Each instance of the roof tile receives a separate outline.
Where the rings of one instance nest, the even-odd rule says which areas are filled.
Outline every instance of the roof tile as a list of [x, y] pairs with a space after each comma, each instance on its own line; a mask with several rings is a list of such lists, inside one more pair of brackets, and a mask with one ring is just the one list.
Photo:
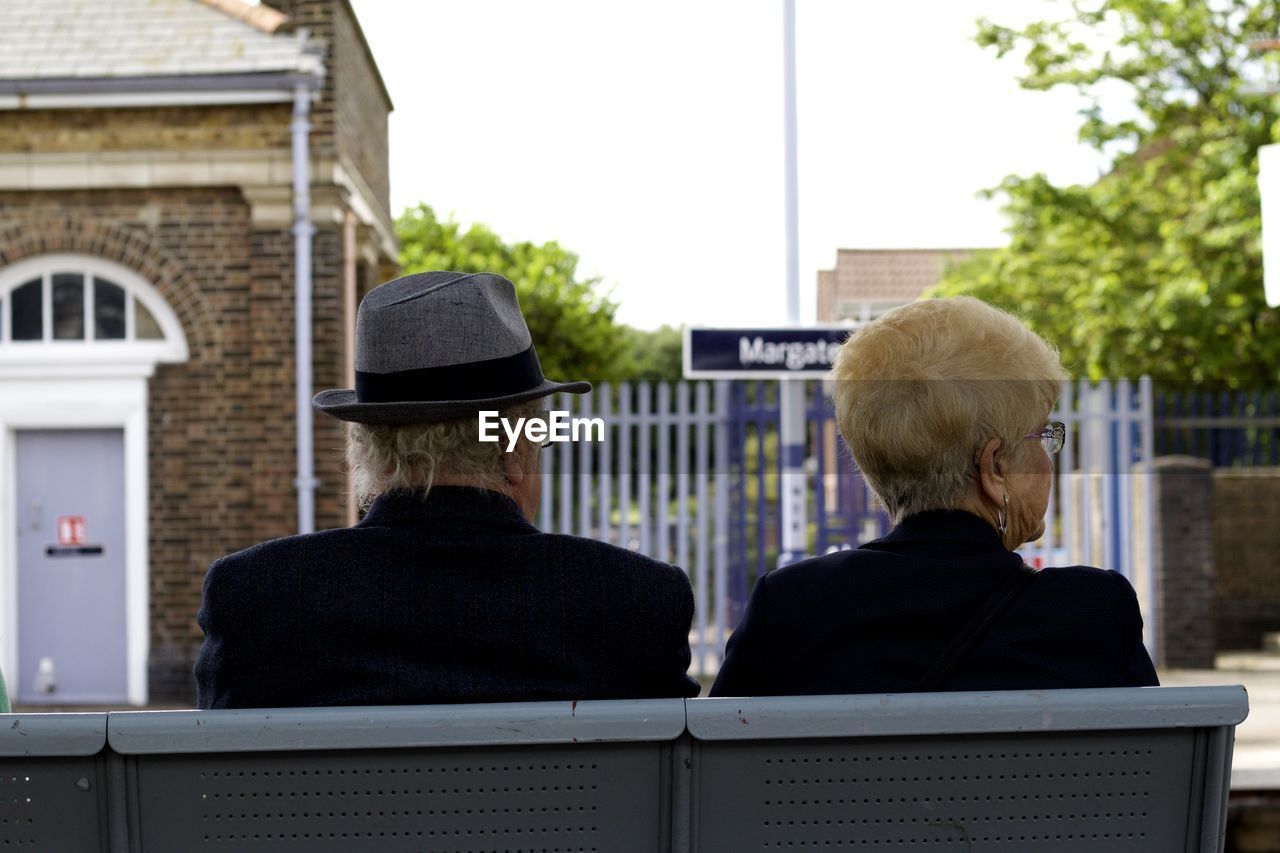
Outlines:
[[252, 7], [238, 0], [42, 0], [35, 9], [31, 0], [0, 0], [0, 79], [93, 78], [281, 72], [306, 72], [317, 62], [295, 35], [274, 32], [285, 18], [268, 7]]

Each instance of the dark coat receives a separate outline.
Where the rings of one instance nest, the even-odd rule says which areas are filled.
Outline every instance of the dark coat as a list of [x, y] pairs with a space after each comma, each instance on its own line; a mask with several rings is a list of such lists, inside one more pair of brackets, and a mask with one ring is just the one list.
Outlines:
[[[991, 593], [1022, 561], [1003, 547], [994, 528], [974, 514], [942, 510], [909, 517], [882, 539], [776, 570], [759, 579], [742, 621], [728, 641], [727, 655], [711, 694], [729, 696], [913, 692], [922, 677]], [[1113, 571], [1077, 566], [1045, 569], [1035, 575], [948, 682], [945, 690], [994, 690], [1138, 686], [1157, 685], [1157, 677], [1142, 640], [1142, 622], [1134, 590], [1124, 577]]]
[[699, 684], [687, 676], [693, 598], [689, 582], [682, 570], [608, 544], [572, 536], [543, 534], [527, 522], [512, 500], [493, 491], [437, 486], [427, 495], [405, 492], [382, 495], [358, 525], [266, 542], [214, 562], [207, 573], [198, 621], [206, 636], [194, 668], [200, 708], [452, 703], [530, 700], [680, 697], [697, 695]]

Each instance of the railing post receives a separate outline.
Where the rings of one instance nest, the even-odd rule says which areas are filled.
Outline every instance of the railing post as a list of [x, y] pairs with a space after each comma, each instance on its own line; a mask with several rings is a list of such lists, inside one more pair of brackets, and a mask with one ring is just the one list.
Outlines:
[[1059, 417], [1067, 426], [1069, 433], [1060, 457], [1059, 476], [1061, 536], [1067, 555], [1067, 563], [1080, 564], [1084, 562], [1076, 529], [1078, 501], [1075, 487], [1078, 480], [1075, 473], [1076, 465], [1076, 445], [1081, 441], [1078, 417], [1075, 404], [1074, 382], [1062, 381], [1059, 402]]
[[1117, 392], [1116, 419], [1117, 425], [1115, 432], [1117, 440], [1116, 456], [1117, 508], [1119, 512], [1119, 521], [1117, 525], [1118, 550], [1123, 574], [1132, 581], [1134, 577], [1132, 493], [1131, 482], [1133, 461], [1132, 450], [1133, 409], [1134, 405], [1132, 386], [1128, 378], [1118, 381]]
[[715, 489], [714, 578], [714, 623], [716, 627], [716, 656], [718, 661], [724, 659], [725, 641], [728, 628], [727, 581], [729, 537], [730, 530], [729, 507], [729, 494], [732, 478], [729, 460], [729, 383], [725, 380], [718, 380], [715, 384], [715, 449], [714, 462], [716, 475], [713, 481]]
[[[578, 462], [576, 497], [578, 505], [577, 536], [591, 537], [592, 470], [591, 459], [592, 448], [590, 442], [577, 442]], [[589, 418], [593, 413], [595, 391], [581, 396], [581, 416]]]
[[670, 474], [671, 468], [670, 437], [671, 385], [667, 382], [661, 382], [657, 390], [658, 463], [655, 513], [657, 524], [654, 554], [656, 558], [664, 562], [671, 562], [670, 533]]
[[689, 487], [690, 438], [689, 433], [691, 422], [689, 415], [689, 384], [682, 381], [676, 386], [677, 429], [676, 490], [677, 512], [677, 539], [676, 544], [677, 564], [692, 577], [689, 559], [689, 509], [688, 505]]
[[[613, 542], [613, 530], [611, 521], [612, 509], [612, 485], [611, 462], [616, 426], [612, 401], [612, 386], [608, 383], [601, 383], [597, 390], [598, 395], [597, 414], [604, 422], [604, 441], [595, 446], [597, 462], [596, 481], [597, 503], [597, 539], [606, 542]], [[591, 442], [583, 442], [583, 446], [590, 447]]]
[[640, 513], [638, 531], [639, 551], [648, 556], [654, 556], [651, 538], [651, 488], [656, 475], [651, 457], [652, 402], [651, 385], [648, 381], [639, 383], [637, 394], [638, 422], [638, 445], [639, 509]]
[[632, 386], [626, 382], [621, 382], [618, 389], [618, 457], [617, 461], [618, 477], [618, 488], [617, 492], [619, 517], [618, 534], [618, 546], [631, 550], [630, 511], [632, 500], [632, 463], [631, 458], [633, 418], [632, 413]]
[[706, 657], [708, 633], [710, 550], [709, 518], [711, 509], [708, 490], [709, 443], [709, 385], [704, 381], [695, 385], [696, 472], [695, 489], [696, 499], [696, 615], [698, 627], [698, 658], [697, 671], [701, 674], [707, 673]]
[[[539, 509], [538, 525], [541, 531], [548, 533], [552, 532], [554, 490], [555, 447], [548, 452], [541, 452], [540, 464], [542, 483], [541, 499]], [[562, 395], [553, 395], [549, 401], [553, 408], [557, 408], [554, 404], [557, 397]]]
[[1144, 640], [1152, 660], [1158, 664], [1160, 660], [1161, 650], [1159, 646], [1159, 621], [1162, 617], [1156, 594], [1154, 563], [1154, 516], [1155, 510], [1153, 496], [1154, 431], [1152, 382], [1149, 376], [1144, 375], [1139, 378], [1139, 392], [1142, 456], [1140, 466], [1145, 499], [1143, 503], [1143, 517], [1141, 522], [1147, 572], [1146, 585], [1146, 596], [1151, 605], [1150, 612], [1144, 614]]
[[[573, 443], [561, 443], [556, 451], [559, 467], [559, 526], [555, 532], [562, 534], [571, 534], [573, 530], [572, 523], [572, 509], [574, 497], [573, 465], [574, 447]], [[562, 394], [562, 405], [568, 410], [567, 394]]]

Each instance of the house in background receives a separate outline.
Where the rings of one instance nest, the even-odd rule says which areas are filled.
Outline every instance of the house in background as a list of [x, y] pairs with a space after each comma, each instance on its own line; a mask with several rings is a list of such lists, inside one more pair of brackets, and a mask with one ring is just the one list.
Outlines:
[[185, 703], [195, 698], [190, 668], [202, 637], [194, 619], [208, 562], [258, 541], [297, 532], [310, 496], [316, 528], [346, 525], [353, 515], [340, 458], [342, 427], [326, 417], [299, 433], [296, 368], [295, 295], [311, 287], [311, 367], [302, 384], [306, 401], [314, 388], [351, 387], [354, 310], [361, 293], [396, 272], [396, 245], [389, 208], [387, 117], [392, 105], [348, 0], [276, 0], [261, 5], [225, 0], [0, 0], [0, 663], [18, 705]]
[[822, 323], [873, 319], [893, 307], [913, 301], [940, 280], [948, 265], [970, 259], [975, 249], [838, 249], [835, 269], [819, 271], [817, 281], [817, 320]]

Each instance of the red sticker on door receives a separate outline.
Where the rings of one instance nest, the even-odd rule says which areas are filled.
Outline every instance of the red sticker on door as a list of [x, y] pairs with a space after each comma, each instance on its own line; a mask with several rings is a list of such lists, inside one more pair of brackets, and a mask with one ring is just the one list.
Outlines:
[[86, 524], [84, 516], [59, 516], [57, 520], [57, 539], [60, 546], [80, 545], [84, 544], [86, 536]]

